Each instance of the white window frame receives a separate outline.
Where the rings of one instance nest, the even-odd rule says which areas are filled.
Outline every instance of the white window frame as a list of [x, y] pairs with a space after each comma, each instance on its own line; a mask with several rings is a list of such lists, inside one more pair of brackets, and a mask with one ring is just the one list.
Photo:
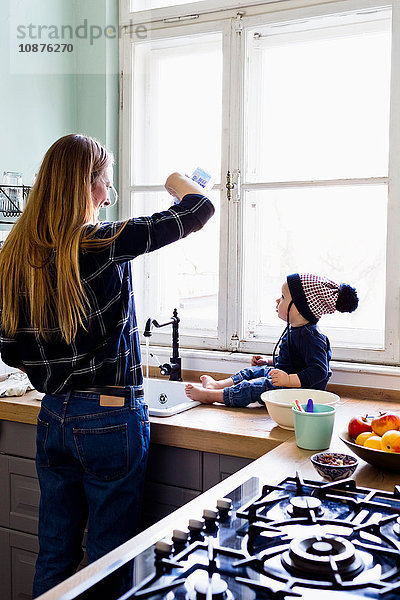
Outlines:
[[[241, 109], [243, 104], [235, 99], [243, 98], [244, 88], [242, 65], [245, 53], [245, 35], [240, 35], [240, 30], [260, 23], [260, 16], [263, 24], [290, 21], [352, 11], [367, 11], [387, 7], [392, 8], [392, 67], [388, 177], [373, 179], [389, 184], [387, 237], [385, 349], [381, 350], [334, 348], [334, 360], [381, 364], [400, 364], [400, 168], [400, 4], [394, 0], [327, 0], [322, 4], [314, 0], [282, 0], [259, 3], [250, 1], [233, 3], [229, 0], [219, 0], [217, 9], [214, 2], [208, 1], [129, 14], [129, 0], [121, 0], [121, 23], [123, 32], [120, 57], [121, 71], [120, 156], [121, 218], [129, 218], [130, 179], [129, 166], [131, 151], [130, 133], [131, 97], [132, 82], [129, 59], [130, 36], [134, 31], [137, 23], [145, 23], [152, 37], [181, 34], [197, 33], [201, 31], [224, 30], [224, 51], [229, 45], [230, 55], [236, 58], [230, 61], [230, 72], [224, 67], [224, 89], [228, 91], [229, 105], [223, 107], [224, 118], [222, 148], [227, 148], [222, 158], [222, 177], [229, 169], [234, 177], [243, 166], [244, 118]], [[240, 201], [240, 191], [256, 189], [259, 184], [241, 185], [237, 179], [231, 202], [224, 201], [222, 193], [225, 183], [221, 180], [221, 246], [220, 251], [219, 336], [217, 340], [202, 340], [181, 336], [182, 346], [250, 352], [263, 354], [271, 353], [274, 344], [270, 342], [243, 339], [243, 315], [241, 278], [243, 205]], [[340, 185], [359, 183], [370, 184], [372, 180], [352, 180], [335, 180]], [[169, 344], [169, 334], [159, 335], [154, 341], [160, 344]], [[331, 181], [301, 182], [301, 185], [332, 185]], [[196, 15], [195, 20], [176, 19], [186, 15]], [[293, 182], [280, 184], [284, 186], [297, 185]], [[270, 183], [269, 187], [276, 187], [277, 183]]]

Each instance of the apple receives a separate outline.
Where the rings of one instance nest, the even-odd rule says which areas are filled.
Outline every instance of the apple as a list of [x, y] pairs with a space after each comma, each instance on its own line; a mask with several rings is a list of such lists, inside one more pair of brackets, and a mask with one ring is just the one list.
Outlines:
[[381, 436], [387, 431], [392, 430], [396, 430], [400, 429], [400, 415], [395, 413], [387, 412], [381, 412], [378, 416], [372, 419], [371, 423], [372, 431], [377, 435]]
[[372, 430], [371, 423], [371, 419], [366, 416], [357, 416], [350, 419], [348, 426], [348, 431], [349, 435], [353, 438], [357, 438], [360, 433], [365, 432], [371, 432]]
[[390, 430], [385, 432], [382, 438], [381, 445], [382, 443], [382, 449], [388, 452], [400, 453], [400, 430]]

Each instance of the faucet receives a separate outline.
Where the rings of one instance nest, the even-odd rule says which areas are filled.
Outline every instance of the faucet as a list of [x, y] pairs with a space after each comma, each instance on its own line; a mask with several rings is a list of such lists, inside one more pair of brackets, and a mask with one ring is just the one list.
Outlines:
[[173, 315], [170, 320], [164, 323], [160, 324], [154, 319], [149, 318], [146, 323], [145, 329], [143, 334], [145, 337], [149, 337], [153, 334], [151, 330], [153, 325], [158, 328], [160, 328], [172, 324], [172, 356], [169, 363], [160, 364], [159, 366], [161, 375], [169, 375], [169, 381], [182, 381], [181, 372], [181, 359], [179, 356], [179, 324], [180, 320], [178, 315], [176, 307], [173, 311]]

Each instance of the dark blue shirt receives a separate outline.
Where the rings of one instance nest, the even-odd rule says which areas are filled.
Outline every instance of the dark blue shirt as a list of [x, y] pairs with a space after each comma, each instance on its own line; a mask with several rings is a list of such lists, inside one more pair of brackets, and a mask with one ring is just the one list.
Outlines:
[[[119, 237], [103, 250], [80, 251], [80, 270], [82, 283], [90, 305], [86, 332], [82, 327], [70, 345], [62, 339], [59, 328], [51, 329], [51, 341], [45, 341], [30, 325], [26, 318], [24, 310], [20, 310], [20, 322], [14, 338], [0, 337], [1, 360], [13, 367], [23, 366], [32, 384], [38, 391], [53, 394], [65, 392], [70, 389], [83, 389], [91, 385], [112, 385], [141, 387], [143, 383], [139, 337], [135, 310], [130, 261], [141, 254], [150, 252], [176, 241], [201, 228], [214, 213], [214, 207], [208, 199], [198, 194], [187, 194], [180, 203], [152, 216], [130, 219]], [[111, 237], [118, 229], [120, 223], [100, 223], [96, 236], [100, 238]]]
[[329, 364], [332, 357], [332, 353], [328, 339], [318, 328], [317, 324], [307, 324], [300, 327], [290, 327], [290, 341], [288, 341], [288, 332], [283, 336], [276, 363], [276, 368], [280, 369], [289, 374], [297, 374], [300, 380], [302, 388], [320, 389], [325, 390], [328, 381], [331, 374]]

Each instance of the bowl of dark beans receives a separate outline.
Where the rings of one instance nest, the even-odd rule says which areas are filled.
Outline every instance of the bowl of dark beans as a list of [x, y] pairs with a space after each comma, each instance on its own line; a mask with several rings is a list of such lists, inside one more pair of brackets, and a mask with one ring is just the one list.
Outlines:
[[332, 481], [344, 479], [352, 476], [358, 465], [358, 461], [356, 457], [346, 454], [331, 452], [321, 452], [313, 455], [310, 459], [317, 472], [323, 477]]

